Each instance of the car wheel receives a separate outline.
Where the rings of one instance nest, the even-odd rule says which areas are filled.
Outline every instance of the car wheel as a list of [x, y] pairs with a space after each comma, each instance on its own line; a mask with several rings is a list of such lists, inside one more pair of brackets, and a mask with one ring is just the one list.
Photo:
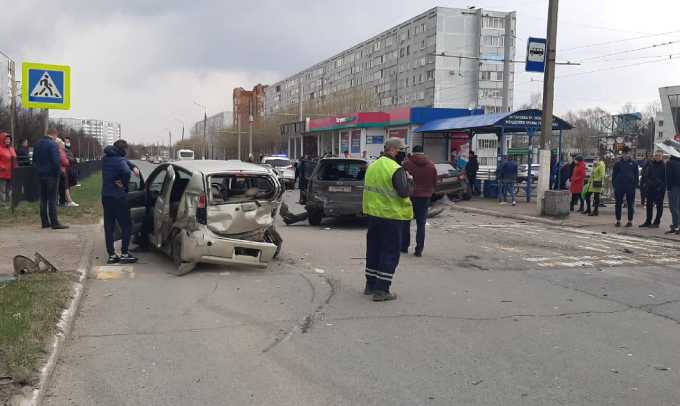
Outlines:
[[183, 261], [181, 254], [182, 252], [182, 239], [181, 234], [177, 234], [173, 240], [171, 248], [171, 253], [175, 268], [168, 268], [168, 272], [177, 276], [181, 276], [192, 271], [195, 267], [197, 263]]
[[273, 225], [265, 233], [264, 237], [266, 242], [274, 243], [277, 247], [276, 251], [274, 255], [274, 258], [278, 257], [282, 247], [283, 240], [281, 236]]
[[451, 201], [460, 200], [461, 198], [461, 194], [455, 193], [448, 193], [447, 196]]
[[470, 193], [466, 192], [465, 191], [462, 195], [462, 200], [466, 201], [471, 199], [471, 197], [472, 197]]
[[431, 200], [433, 202], [435, 202], [439, 200], [444, 196], [442, 195], [432, 195]]
[[308, 213], [308, 220], [310, 224], [311, 225], [316, 226], [320, 226], [322, 222], [323, 218], [323, 212], [319, 210], [309, 210]]

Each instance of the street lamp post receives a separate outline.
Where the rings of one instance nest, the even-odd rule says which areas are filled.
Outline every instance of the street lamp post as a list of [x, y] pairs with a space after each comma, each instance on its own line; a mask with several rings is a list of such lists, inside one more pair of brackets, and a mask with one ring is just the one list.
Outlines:
[[16, 121], [16, 102], [17, 92], [16, 69], [16, 64], [14, 60], [7, 54], [0, 50], [0, 54], [1, 54], [8, 59], [8, 74], [10, 81], [10, 90], [11, 94], [10, 109], [11, 118], [10, 116], [10, 132], [12, 137], [14, 141], [15, 148], [18, 147], [18, 140], [15, 134]]

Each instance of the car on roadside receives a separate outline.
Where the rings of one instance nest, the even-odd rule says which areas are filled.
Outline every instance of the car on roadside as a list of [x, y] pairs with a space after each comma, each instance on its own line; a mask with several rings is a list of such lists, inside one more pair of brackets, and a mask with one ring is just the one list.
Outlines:
[[172, 272], [179, 275], [189, 272], [199, 263], [250, 265], [264, 267], [279, 253], [283, 241], [274, 226], [274, 219], [280, 207], [283, 189], [276, 175], [270, 170], [254, 164], [238, 161], [188, 160], [162, 164], [154, 168], [148, 176], [132, 177], [129, 187], [128, 202], [131, 213], [132, 233], [137, 235], [139, 241], [148, 241], [151, 246], [169, 255], [178, 269]]
[[286, 188], [293, 189], [295, 184], [295, 169], [291, 160], [286, 156], [273, 155], [271, 156], [266, 156], [262, 158], [261, 163], [270, 165], [275, 168], [279, 176], [279, 178]]
[[433, 201], [439, 200], [446, 195], [452, 200], [469, 200], [471, 196], [468, 192], [468, 189], [465, 172], [455, 167], [451, 163], [445, 162], [443, 163], [435, 163], [434, 165], [437, 172], [437, 183], [432, 198]]
[[[528, 172], [529, 168], [529, 164], [521, 164], [518, 166], [517, 183], [526, 183], [529, 176]], [[540, 164], [536, 163], [531, 164], [531, 169], [532, 183], [536, 183], [538, 180], [538, 176], [540, 168]]]
[[362, 216], [362, 199], [364, 187], [364, 177], [369, 163], [365, 160], [357, 158], [324, 158], [317, 162], [311, 175], [307, 180], [305, 207], [308, 214], [308, 220], [311, 225], [320, 225], [324, 217]]

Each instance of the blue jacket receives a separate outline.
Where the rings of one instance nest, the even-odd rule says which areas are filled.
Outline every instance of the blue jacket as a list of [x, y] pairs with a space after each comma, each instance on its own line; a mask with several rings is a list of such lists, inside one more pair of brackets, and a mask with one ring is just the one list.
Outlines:
[[517, 178], [518, 172], [518, 167], [517, 163], [513, 160], [503, 160], [498, 171], [498, 175], [499, 179], [503, 182], [515, 182]]
[[[131, 165], [125, 156], [125, 152], [113, 146], [107, 146], [104, 150], [104, 156], [102, 160], [102, 197], [126, 198], [128, 191], [128, 185], [131, 175]], [[116, 180], [122, 182], [122, 187], [116, 184]]]
[[638, 186], [639, 176], [639, 171], [637, 162], [631, 159], [625, 159], [621, 158], [613, 167], [612, 178], [612, 185], [615, 190], [634, 190]]
[[43, 137], [34, 145], [33, 154], [33, 165], [39, 177], [58, 177], [60, 174], [60, 161], [58, 145], [50, 137]]

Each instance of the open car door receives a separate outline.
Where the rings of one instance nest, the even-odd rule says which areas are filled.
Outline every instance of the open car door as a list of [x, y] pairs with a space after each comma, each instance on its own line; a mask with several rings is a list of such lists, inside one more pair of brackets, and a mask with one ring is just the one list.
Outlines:
[[[144, 186], [144, 181], [142, 175], [138, 177], [133, 173], [128, 184], [128, 191], [127, 200], [130, 211], [130, 222], [131, 224], [130, 235], [133, 236], [142, 230], [142, 227], [146, 210], [146, 194]], [[114, 240], [120, 240], [122, 237], [122, 232], [117, 222], [114, 231]]]
[[159, 248], [162, 247], [171, 229], [172, 223], [173, 221], [170, 215], [170, 204], [172, 188], [176, 177], [176, 175], [172, 165], [167, 165], [166, 173], [160, 193], [156, 199], [153, 209], [153, 235], [152, 240], [154, 245]]

